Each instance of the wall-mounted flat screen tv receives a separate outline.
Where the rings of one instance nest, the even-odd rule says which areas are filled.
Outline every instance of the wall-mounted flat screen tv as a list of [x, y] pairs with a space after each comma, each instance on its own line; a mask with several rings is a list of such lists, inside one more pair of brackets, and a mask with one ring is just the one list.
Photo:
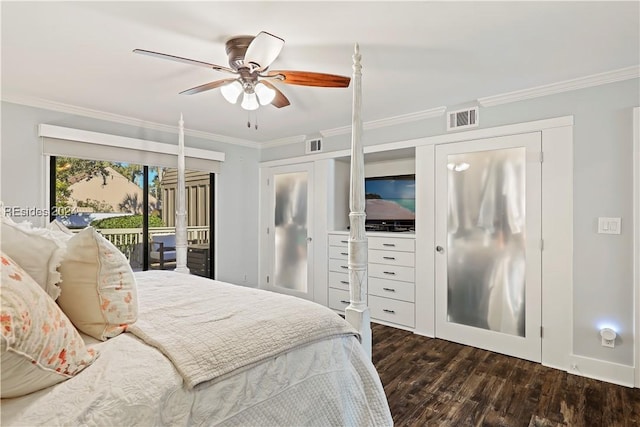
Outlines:
[[371, 177], [365, 178], [365, 193], [366, 203], [365, 208], [367, 228], [371, 230], [392, 231], [405, 231], [413, 229], [415, 224], [415, 175], [406, 175]]

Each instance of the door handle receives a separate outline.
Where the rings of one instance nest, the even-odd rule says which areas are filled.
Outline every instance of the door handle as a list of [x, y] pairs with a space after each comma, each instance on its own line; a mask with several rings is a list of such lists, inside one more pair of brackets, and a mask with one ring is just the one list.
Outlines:
[[436, 251], [439, 253], [444, 253], [444, 248], [442, 246], [438, 245], [437, 247], [436, 245]]

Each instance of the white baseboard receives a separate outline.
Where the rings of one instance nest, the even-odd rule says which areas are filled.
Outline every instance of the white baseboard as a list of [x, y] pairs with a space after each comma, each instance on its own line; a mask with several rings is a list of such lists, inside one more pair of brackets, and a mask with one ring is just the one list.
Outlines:
[[431, 338], [437, 338], [434, 336], [436, 335], [431, 332], [420, 329], [415, 329], [413, 332], [418, 335]]
[[569, 356], [569, 364], [568, 373], [599, 380], [611, 383], [633, 388], [635, 371], [633, 366], [625, 365], [574, 355]]
[[414, 332], [414, 328], [409, 327], [402, 325], [397, 324], [376, 319], [371, 319], [371, 323], [375, 323], [380, 324], [385, 326], [389, 326], [394, 328], [403, 330], [411, 332]]
[[570, 370], [568, 366], [562, 366], [555, 364], [549, 364], [542, 361], [541, 364], [546, 367], [562, 371], [565, 371], [572, 374], [575, 374], [575, 372]]

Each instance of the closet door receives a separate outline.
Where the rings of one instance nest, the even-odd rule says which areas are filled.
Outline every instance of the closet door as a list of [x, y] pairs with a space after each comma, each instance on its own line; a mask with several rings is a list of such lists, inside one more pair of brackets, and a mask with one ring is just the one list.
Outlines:
[[266, 288], [275, 291], [289, 294], [313, 300], [313, 286], [311, 286], [313, 249], [311, 233], [313, 229], [313, 163], [302, 164], [271, 168], [268, 173], [267, 182], [267, 191], [269, 195], [268, 211], [270, 216], [267, 231], [267, 237], [268, 247], [271, 254], [270, 266], [266, 281]]
[[453, 341], [534, 361], [541, 361], [541, 166], [540, 160], [541, 133], [532, 133], [436, 146], [435, 170], [436, 184], [436, 246], [435, 251], [436, 285], [436, 336]]

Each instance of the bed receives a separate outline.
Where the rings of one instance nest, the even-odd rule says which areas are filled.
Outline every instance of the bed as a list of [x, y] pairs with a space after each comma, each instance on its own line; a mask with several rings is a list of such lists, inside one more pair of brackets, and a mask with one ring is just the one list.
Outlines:
[[[176, 235], [177, 270], [132, 272], [124, 255], [91, 227], [74, 234], [55, 222], [44, 228], [34, 228], [2, 216], [2, 335], [2, 392], [1, 421], [2, 426], [69, 425], [141, 425], [292, 426], [296, 425], [385, 426], [393, 424], [380, 379], [370, 359], [371, 341], [366, 295], [366, 241], [364, 230], [364, 195], [359, 181], [363, 180], [360, 110], [360, 58], [357, 46], [354, 56], [354, 120], [352, 164], [353, 171], [350, 255], [351, 304], [343, 319], [330, 309], [299, 298], [184, 274], [186, 236], [179, 200]], [[180, 124], [180, 152], [184, 151], [181, 119]]]
[[[207, 327], [221, 332], [208, 337], [206, 344], [212, 355], [243, 345], [247, 346], [262, 334], [279, 335], [272, 330], [289, 322], [299, 332], [295, 312], [287, 320], [279, 310], [289, 305], [304, 310], [319, 308], [295, 298], [168, 271], [135, 272], [140, 306], [137, 321], [142, 327], [102, 342], [85, 335], [84, 340], [101, 354], [96, 360], [79, 374], [54, 386], [18, 398], [2, 400], [2, 425], [115, 425], [217, 425], [224, 426], [253, 425], [390, 425], [388, 407], [377, 373], [366, 356], [353, 330], [341, 327], [325, 337], [326, 321], [338, 316], [329, 311], [319, 317], [318, 329], [308, 329], [309, 337], [296, 338], [301, 344], [274, 350], [262, 357], [237, 361], [202, 360], [203, 365], [217, 370], [212, 379], [191, 374], [186, 360], [172, 361], [154, 340], [154, 328], [144, 326], [148, 322], [166, 321], [188, 312], [191, 326], [206, 322]], [[187, 310], [167, 314], [167, 300]], [[274, 310], [255, 312], [256, 300], [271, 306]], [[175, 326], [169, 332], [178, 334], [182, 326]], [[268, 347], [261, 341], [262, 351], [269, 352]], [[274, 317], [282, 319], [280, 323], [272, 321]], [[239, 340], [229, 340], [234, 334]]]

